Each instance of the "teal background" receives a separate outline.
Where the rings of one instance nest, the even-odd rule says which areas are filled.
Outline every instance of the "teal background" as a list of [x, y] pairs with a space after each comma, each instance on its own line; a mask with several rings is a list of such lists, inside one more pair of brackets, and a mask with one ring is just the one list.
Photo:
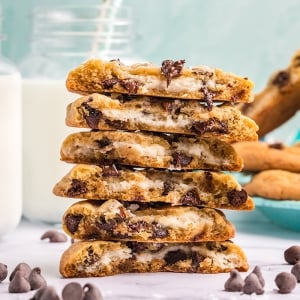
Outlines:
[[[146, 60], [158, 63], [167, 58], [176, 59], [185, 58], [188, 65], [203, 64], [222, 68], [250, 78], [256, 83], [256, 91], [262, 88], [270, 74], [276, 69], [286, 67], [292, 55], [300, 46], [300, 0], [209, 0], [153, 0], [149, 1], [135, 0], [126, 0], [122, 3], [131, 8], [134, 26], [133, 48], [136, 55]], [[53, 5], [65, 3], [72, 4], [78, 3], [91, 4], [100, 4], [101, 0], [71, 0], [0, 0], [2, 5], [4, 18], [3, 29], [8, 38], [3, 43], [3, 54], [11, 59], [18, 65], [29, 49], [31, 26], [31, 10], [36, 5]]]

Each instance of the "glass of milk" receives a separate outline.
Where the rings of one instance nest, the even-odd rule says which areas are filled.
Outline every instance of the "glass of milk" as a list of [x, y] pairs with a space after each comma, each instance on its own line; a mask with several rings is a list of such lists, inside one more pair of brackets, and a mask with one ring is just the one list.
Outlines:
[[108, 0], [102, 6], [79, 6], [37, 7], [33, 13], [33, 23], [31, 47], [31, 52], [23, 61], [20, 68], [23, 76], [23, 194], [23, 212], [25, 217], [31, 220], [53, 223], [60, 223], [63, 213], [75, 200], [57, 197], [52, 192], [53, 186], [71, 169], [72, 165], [60, 161], [60, 147], [66, 136], [72, 132], [84, 130], [79, 128], [70, 128], [65, 125], [66, 106], [80, 96], [66, 91], [65, 80], [68, 72], [89, 58], [98, 56], [104, 59], [122, 59], [129, 56], [131, 32], [127, 9], [110, 5]]

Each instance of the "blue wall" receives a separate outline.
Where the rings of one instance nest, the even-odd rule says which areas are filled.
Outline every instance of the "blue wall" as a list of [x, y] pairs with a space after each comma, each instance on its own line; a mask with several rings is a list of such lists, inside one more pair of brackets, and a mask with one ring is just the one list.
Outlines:
[[[153, 0], [149, 1], [135, 0], [124, 0], [124, 4], [132, 9], [135, 28], [133, 47], [136, 54], [144, 59], [157, 63], [166, 58], [178, 59], [185, 58], [188, 65], [204, 64], [218, 67], [249, 77], [256, 82], [256, 90], [261, 89], [272, 72], [287, 65], [292, 55], [300, 46], [300, 0], [294, 0], [285, 1], [279, 0], [210, 0]], [[4, 30], [7, 35], [7, 39], [3, 44], [3, 53], [18, 64], [28, 51], [31, 27], [31, 8], [38, 4], [47, 4], [54, 5], [60, 3], [86, 3], [99, 4], [101, 0], [71, 0], [0, 0], [4, 13]]]

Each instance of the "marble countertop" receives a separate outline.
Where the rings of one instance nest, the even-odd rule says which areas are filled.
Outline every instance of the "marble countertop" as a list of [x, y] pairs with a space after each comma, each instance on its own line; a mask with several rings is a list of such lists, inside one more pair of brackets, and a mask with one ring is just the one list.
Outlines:
[[[84, 284], [89, 282], [97, 285], [101, 291], [105, 300], [128, 300], [161, 299], [178, 300], [187, 299], [191, 300], [210, 299], [214, 300], [257, 299], [300, 299], [300, 282], [292, 293], [283, 295], [278, 293], [274, 281], [275, 276], [280, 272], [285, 271], [290, 272], [292, 266], [287, 264], [284, 260], [283, 255], [284, 250], [295, 244], [300, 244], [300, 232], [289, 231], [278, 227], [266, 221], [262, 222], [245, 221], [236, 223], [236, 236], [233, 240], [242, 247], [247, 254], [250, 267], [249, 272], [241, 273], [244, 278], [256, 265], [260, 266], [266, 282], [264, 295], [247, 295], [239, 293], [224, 292], [224, 283], [229, 277], [229, 273], [212, 275], [196, 274], [177, 274], [167, 273], [145, 274], [124, 274], [110, 277], [94, 278], [62, 279], [58, 270], [59, 260], [63, 251], [68, 247], [68, 243], [51, 243], [39, 240], [41, 236], [47, 229], [53, 229], [54, 225], [36, 224], [23, 220], [17, 229], [4, 237], [0, 241], [0, 262], [7, 264], [9, 274], [19, 262], [26, 262], [32, 267], [39, 266], [49, 285], [54, 286], [60, 296], [65, 284], [71, 281], [75, 281]], [[8, 278], [0, 284], [0, 300], [30, 299], [34, 292], [23, 294], [8, 294]]]

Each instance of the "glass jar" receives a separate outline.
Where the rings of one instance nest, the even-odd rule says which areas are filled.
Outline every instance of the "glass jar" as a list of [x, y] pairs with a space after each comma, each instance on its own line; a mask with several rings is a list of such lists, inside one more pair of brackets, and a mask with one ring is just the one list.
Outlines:
[[62, 142], [69, 133], [81, 130], [77, 128], [68, 128], [65, 124], [66, 105], [81, 96], [67, 92], [65, 85], [65, 80], [69, 71], [91, 57], [99, 57], [103, 59], [119, 59], [126, 62], [132, 60], [131, 47], [131, 23], [128, 9], [117, 5], [110, 1], [110, 5], [105, 3], [99, 6], [78, 6], [38, 7], [33, 12], [33, 26], [31, 46], [31, 52], [23, 61], [20, 66], [23, 77], [23, 135], [24, 155], [23, 159], [24, 197], [24, 216], [32, 220], [54, 223], [61, 222], [62, 215], [68, 206], [73, 203], [75, 199], [65, 199], [54, 196], [52, 192], [53, 186], [71, 169], [71, 165], [60, 161], [60, 149]]
[[[21, 123], [21, 77], [19, 72], [12, 62], [2, 56], [0, 48], [0, 88], [1, 94], [0, 101], [1, 105], [0, 116], [0, 138], [1, 142], [0, 153], [0, 163], [1, 167], [0, 180], [0, 237], [12, 230], [17, 226], [20, 220], [22, 212], [22, 152]], [[0, 25], [2, 22], [2, 15], [0, 10]], [[0, 44], [2, 39], [1, 35]]]

